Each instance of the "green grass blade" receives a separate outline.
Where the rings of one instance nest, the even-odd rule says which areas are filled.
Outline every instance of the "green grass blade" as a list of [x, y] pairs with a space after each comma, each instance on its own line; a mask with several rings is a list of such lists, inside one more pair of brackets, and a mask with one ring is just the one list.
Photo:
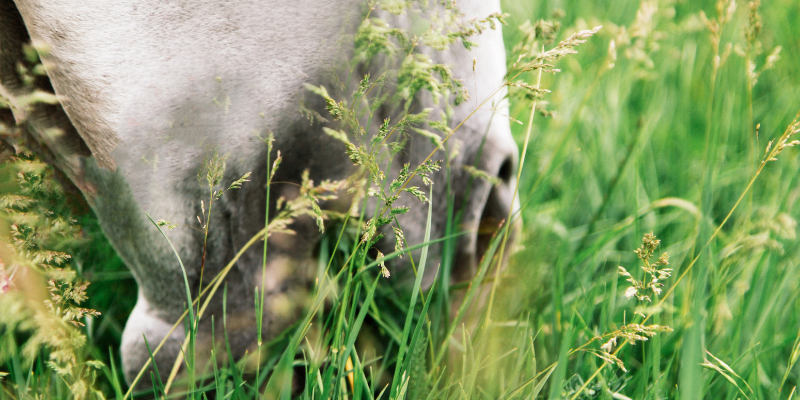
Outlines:
[[[398, 382], [399, 375], [408, 347], [408, 340], [411, 328], [417, 298], [422, 284], [422, 280], [426, 267], [428, 250], [429, 246], [424, 246], [422, 251], [415, 281], [412, 291], [409, 307], [404, 326], [403, 333], [398, 353], [396, 366], [393, 382]], [[430, 236], [432, 216], [433, 186], [431, 186], [428, 204], [428, 214], [423, 242], [427, 244], [430, 240]], [[400, 387], [393, 383], [389, 398], [399, 398], [397, 390]], [[406, 378], [405, 384], [409, 383]]]

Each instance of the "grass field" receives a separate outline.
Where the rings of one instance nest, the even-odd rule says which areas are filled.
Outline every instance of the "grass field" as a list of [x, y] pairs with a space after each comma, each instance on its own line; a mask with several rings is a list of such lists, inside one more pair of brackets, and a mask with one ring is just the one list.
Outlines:
[[[759, 22], [747, 3], [717, 5], [712, 1], [552, 1], [520, 2], [508, 0], [502, 5], [510, 16], [504, 34], [510, 62], [524, 39], [523, 23], [556, 17], [562, 26], [555, 43], [576, 31], [602, 25], [602, 29], [573, 54], [554, 63], [562, 72], [542, 76], [541, 87], [552, 91], [537, 104], [543, 112], [534, 116], [520, 187], [522, 231], [506, 269], [496, 276], [486, 263], [483, 309], [469, 308], [464, 314], [470, 330], [448, 321], [450, 290], [441, 284], [417, 296], [403, 295], [358, 273], [340, 280], [344, 300], [317, 322], [329, 330], [317, 343], [301, 342], [294, 331], [271, 345], [266, 367], [243, 377], [241, 365], [211, 370], [191, 394], [170, 392], [177, 397], [256, 398], [260, 393], [289, 395], [286, 372], [293, 370], [307, 379], [296, 395], [305, 398], [701, 399], [787, 399], [793, 396], [800, 372], [794, 365], [800, 355], [800, 248], [796, 239], [797, 201], [800, 196], [800, 149], [788, 147], [773, 161], [764, 161], [769, 141], [781, 137], [800, 109], [800, 2], [776, 0], [759, 6]], [[127, 389], [121, 381], [117, 348], [125, 320], [135, 301], [135, 283], [88, 216], [79, 221], [90, 240], [70, 248], [84, 277], [92, 281], [86, 304], [104, 314], [85, 327], [88, 342], [81, 354], [105, 362], [97, 368], [96, 386], [107, 396], [121, 398]], [[27, 365], [18, 351], [27, 334], [0, 328], [1, 399], [70, 398], [64, 380], [47, 368], [44, 352]], [[648, 232], [661, 240], [650, 263], [668, 251], [671, 276], [657, 279], [665, 286], [639, 290], [652, 301], [637, 299], [618, 267], [623, 266], [642, 288], [651, 282], [635, 252]], [[510, 96], [514, 135], [523, 149], [532, 101], [519, 94]], [[348, 358], [356, 340], [382, 342], [377, 353], [354, 353]], [[452, 297], [481, 298], [477, 290], [456, 288]], [[321, 246], [324, 260], [335, 237], [325, 238]], [[780, 45], [779, 59], [771, 57]]]
[[[700, 10], [715, 19], [715, 2], [672, 2], [650, 3], [542, 2], [529, 7], [506, 4], [512, 26], [526, 18], [545, 16], [558, 6], [567, 11], [564, 26], [605, 26], [577, 56], [559, 64], [565, 71], [543, 84], [554, 91], [549, 99], [559, 118], [537, 120], [524, 189], [528, 203], [523, 212], [526, 236], [518, 260], [537, 260], [513, 265], [521, 288], [509, 292], [508, 303], [520, 305], [515, 312], [528, 313], [540, 335], [540, 358], [553, 363], [565, 348], [576, 348], [594, 336], [617, 329], [625, 321], [637, 321], [633, 314], [636, 301], [619, 296], [628, 285], [618, 274], [617, 265], [633, 270], [639, 261], [631, 250], [637, 248], [644, 233], [653, 232], [662, 240], [661, 250], [669, 252], [674, 273], [664, 288], [676, 288], [657, 309], [646, 310], [652, 322], [667, 325], [675, 330], [623, 350], [617, 355], [629, 366], [629, 374], [607, 365], [588, 387], [599, 393], [625, 384], [621, 392], [632, 398], [787, 398], [796, 383], [796, 371], [790, 369], [797, 356], [798, 318], [798, 249], [795, 240], [798, 157], [791, 151], [767, 165], [713, 241], [704, 245], [734, 207], [761, 163], [768, 141], [778, 137], [798, 112], [798, 6], [796, 2], [773, 2], [761, 6], [763, 54], [752, 58], [760, 67], [776, 45], [783, 47], [774, 69], [764, 72], [750, 91], [745, 58], [736, 53], [737, 48], [747, 48], [748, 4], [742, 3], [722, 30], [718, 51], [698, 16]], [[602, 365], [591, 354], [580, 353], [550, 379], [563, 382], [563, 393], [572, 393]], [[616, 65], [608, 70], [610, 40], [616, 40]], [[516, 103], [513, 111], [519, 120], [525, 114], [525, 105]], [[714, 69], [714, 55], [728, 53], [724, 63]], [[511, 47], [516, 39], [511, 28], [506, 40]], [[620, 38], [623, 25], [631, 42]], [[731, 366], [729, 372], [714, 356]]]

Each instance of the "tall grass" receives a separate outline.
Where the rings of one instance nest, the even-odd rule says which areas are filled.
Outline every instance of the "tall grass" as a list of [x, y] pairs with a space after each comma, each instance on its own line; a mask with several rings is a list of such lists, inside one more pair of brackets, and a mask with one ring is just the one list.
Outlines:
[[[799, 192], [797, 155], [791, 147], [770, 162], [779, 141], [767, 144], [792, 127], [800, 102], [800, 4], [786, 0], [761, 5], [702, 2], [643, 2], [622, 0], [611, 4], [583, 1], [520, 3], [506, 0], [504, 10], [511, 14], [504, 32], [508, 54], [519, 52], [533, 26], [538, 19], [555, 19], [563, 27], [548, 48], [581, 29], [604, 26], [578, 53], [553, 63], [563, 73], [522, 75], [529, 85], [553, 91], [543, 96], [511, 92], [512, 118], [526, 123], [512, 125], [524, 155], [520, 178], [521, 212], [508, 220], [523, 225], [516, 247], [503, 239], [511, 224], [498, 231], [472, 282], [451, 288], [446, 278], [453, 255], [445, 250], [441, 260], [429, 260], [426, 251], [430, 241], [440, 241], [451, 252], [458, 226], [453, 210], [446, 238], [430, 238], [430, 207], [425, 240], [376, 259], [366, 251], [347, 220], [329, 228], [321, 241], [316, 299], [301, 320], [283, 336], [259, 347], [259, 369], [251, 370], [245, 362], [191, 367], [196, 379], [166, 389], [167, 382], [156, 383], [149, 396], [240, 398], [424, 398], [785, 399], [792, 397], [799, 378], [795, 363], [800, 355], [800, 274], [795, 233]], [[65, 383], [46, 366], [45, 352], [26, 364], [18, 349], [22, 337], [4, 333], [0, 398], [69, 397]], [[119, 340], [120, 310], [129, 309], [133, 299], [108, 301], [112, 293], [90, 293], [90, 305], [105, 314], [87, 326], [87, 353], [106, 361], [97, 385], [110, 397], [125, 397], [115, 345], [107, 359], [109, 338]], [[660, 239], [655, 256], [667, 251], [672, 274], [647, 291], [651, 301], [637, 299], [619, 268], [624, 267], [635, 281], [646, 284], [635, 250], [650, 231]], [[382, 262], [421, 247], [416, 283], [408, 293], [385, 283], [376, 273]], [[124, 272], [99, 271], [97, 254], [108, 246], [95, 242], [93, 250], [82, 250], [85, 276], [129, 280]], [[420, 287], [423, 270], [441, 265], [436, 281], [428, 290]], [[505, 269], [495, 268], [503, 252], [512, 253]], [[222, 360], [228, 349], [220, 348], [211, 357]], [[769, 57], [781, 45], [780, 61]], [[192, 313], [199, 314], [202, 302], [197, 301]]]
[[[620, 392], [631, 398], [739, 398], [745, 394], [751, 398], [787, 398], [797, 381], [791, 367], [797, 329], [796, 246], [794, 242], [797, 157], [792, 152], [767, 165], [717, 236], [704, 248], [759, 168], [768, 141], [780, 136], [798, 110], [796, 3], [776, 2], [760, 5], [763, 53], [753, 59], [762, 67], [775, 46], [784, 46], [775, 68], [764, 72], [750, 92], [745, 56], [736, 55], [736, 47], [747, 48], [748, 4], [741, 3], [720, 31], [719, 47], [698, 14], [704, 10], [710, 20], [717, 17], [715, 2], [620, 2], [612, 5], [540, 2], [531, 6], [506, 2], [512, 21], [546, 17], [559, 5], [567, 10], [563, 25], [591, 26], [601, 23], [605, 26], [591, 46], [584, 49], [556, 80], [545, 78], [544, 87], [552, 88], [552, 108], [561, 114], [556, 118], [537, 120], [535, 150], [528, 162], [539, 167], [523, 185], [522, 193], [529, 193], [523, 212], [527, 237], [517, 260], [536, 260], [512, 265], [518, 285], [505, 301], [521, 305], [508, 315], [529, 311], [544, 335], [539, 356], [549, 363], [559, 358], [559, 348], [575, 348], [595, 336], [617, 329], [625, 319], [633, 321], [634, 306], [620, 294], [625, 288], [616, 267], [635, 265], [633, 250], [644, 233], [655, 231], [679, 276], [699, 254], [699, 258], [684, 279], [657, 309], [644, 309], [654, 322], [672, 327], [675, 331], [623, 350], [618, 354], [627, 364], [629, 373], [607, 365], [579, 395], [578, 388], [601, 367], [590, 356], [577, 354], [570, 360], [559, 391], [550, 391], [551, 398], [564, 394], [579, 398], [625, 386]], [[710, 353], [726, 363], [741, 379], [728, 372]], [[524, 115], [525, 105], [517, 103], [514, 115]], [[510, 46], [516, 41], [512, 29], [505, 39]], [[728, 58], [715, 68], [714, 57]]]

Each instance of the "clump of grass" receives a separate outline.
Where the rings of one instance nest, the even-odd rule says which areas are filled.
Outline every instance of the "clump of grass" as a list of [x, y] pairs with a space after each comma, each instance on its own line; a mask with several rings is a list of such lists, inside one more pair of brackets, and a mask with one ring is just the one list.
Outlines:
[[[797, 297], [797, 286], [783, 279], [794, 279], [788, 253], [797, 246], [777, 220], [779, 214], [790, 224], [797, 216], [789, 195], [796, 187], [796, 158], [785, 156], [763, 168], [766, 143], [758, 144], [767, 120], [772, 133], [780, 126], [791, 126], [797, 103], [776, 99], [797, 89], [784, 59], [760, 75], [751, 97], [746, 92], [750, 84], [745, 60], [725, 55], [745, 46], [756, 13], [765, 16], [759, 32], [769, 50], [792, 40], [781, 18], [785, 5], [760, 6], [755, 2], [731, 11], [730, 1], [686, 7], [668, 2], [631, 2], [621, 6], [632, 19], [626, 30], [621, 15], [591, 6], [572, 20], [583, 26], [609, 20], [609, 52], [589, 50], [571, 70], [582, 77], [556, 85], [562, 119], [541, 120], [540, 153], [533, 159], [548, 176], [529, 184], [533, 198], [522, 213], [536, 228], [526, 229], [525, 267], [531, 272], [514, 270], [536, 284], [528, 283], [532, 306], [520, 307], [538, 317], [539, 326], [557, 338], [543, 347], [543, 355], [559, 359], [564, 340], [573, 348], [603, 332], [613, 331], [640, 317], [618, 306], [628, 286], [617, 286], [619, 258], [633, 265], [620, 249], [633, 248], [632, 240], [642, 238], [642, 232], [654, 231], [668, 243], [675, 276], [665, 277], [662, 295], [641, 291], [650, 280], [627, 268], [639, 284], [637, 292], [653, 299], [636, 309], [649, 317], [648, 324], [667, 325], [676, 331], [651, 338], [645, 345], [613, 352], [624, 361], [629, 373], [597, 364], [579, 352], [572, 353], [564, 378], [557, 377], [552, 397], [590, 398], [610, 389], [633, 398], [742, 398], [740, 388], [751, 398], [787, 398], [793, 383], [779, 384], [781, 376], [793, 377], [790, 346], [795, 338], [796, 320], [789, 310]], [[651, 32], [659, 45], [646, 54], [651, 63], [628, 49]], [[721, 27], [714, 33], [702, 22], [700, 7], [710, 11]], [[735, 385], [715, 369], [702, 369], [707, 360], [735, 381]], [[755, 62], [764, 65], [772, 52], [766, 50]], [[710, 357], [706, 350], [728, 365], [734, 374]], [[631, 26], [637, 24], [645, 28], [635, 38]], [[512, 115], [528, 115], [521, 105]], [[628, 384], [622, 388], [617, 384], [622, 377]], [[619, 40], [622, 32], [631, 40]]]
[[[9, 229], [2, 234], [4, 247], [0, 253], [0, 321], [4, 346], [18, 338], [26, 339], [0, 351], [0, 363], [12, 366], [15, 391], [20, 394], [32, 390], [37, 391], [51, 379], [56, 379], [75, 399], [103, 398], [103, 394], [95, 386], [97, 376], [104, 367], [103, 363], [89, 359], [85, 346], [87, 337], [80, 328], [90, 319], [101, 315], [98, 311], [80, 306], [87, 300], [86, 291], [89, 283], [79, 278], [69, 254], [53, 249], [64, 245], [65, 241], [78, 241], [79, 228], [66, 209], [58, 209], [53, 200], [64, 198], [60, 188], [50, 177], [50, 168], [32, 158], [30, 154], [23, 153], [8, 159], [2, 168], [4, 173], [13, 173], [14, 182], [19, 190], [15, 193], [6, 193], [0, 196], [3, 207], [1, 219]], [[20, 380], [26, 374], [22, 368], [34, 365], [38, 362], [45, 364], [51, 373], [44, 372], [37, 380]], [[18, 353], [13, 349], [21, 345]], [[46, 287], [41, 279], [46, 278]]]
[[[15, 125], [0, 124], [4, 152], [0, 172], [3, 190], [0, 194], [0, 289], [0, 330], [1, 334], [0, 365], [9, 365], [11, 372], [2, 374], [15, 380], [3, 389], [12, 389], [20, 397], [31, 391], [37, 392], [52, 384], [60, 390], [65, 390], [75, 399], [104, 398], [103, 393], [95, 386], [98, 374], [106, 368], [102, 362], [91, 360], [87, 353], [85, 332], [79, 329], [93, 318], [100, 316], [100, 311], [80, 306], [87, 300], [86, 291], [89, 283], [80, 278], [70, 253], [63, 251], [81, 240], [80, 227], [72, 216], [72, 210], [77, 204], [64, 204], [65, 194], [53, 177], [54, 171], [25, 148], [22, 141], [25, 130], [34, 128], [28, 125], [28, 118], [40, 104], [54, 104], [59, 100], [52, 94], [36, 89], [35, 82], [45, 72], [37, 57], [46, 48], [25, 47], [27, 63], [17, 66], [23, 88], [14, 92], [0, 85], [0, 107], [13, 113]], [[38, 363], [46, 367], [36, 379], [25, 379], [25, 368], [31, 368]], [[17, 344], [17, 338], [25, 338]]]

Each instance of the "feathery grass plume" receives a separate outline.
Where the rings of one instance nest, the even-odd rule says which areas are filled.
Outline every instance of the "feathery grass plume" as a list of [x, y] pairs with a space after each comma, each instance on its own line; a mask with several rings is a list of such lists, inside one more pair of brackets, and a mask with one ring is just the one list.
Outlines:
[[609, 28], [612, 38], [609, 42], [608, 63], [608, 69], [613, 68], [617, 61], [617, 52], [621, 51], [626, 59], [634, 61], [636, 66], [634, 74], [635, 79], [653, 80], [659, 76], [655, 73], [655, 63], [653, 59], [662, 48], [662, 43], [668, 38], [668, 34], [659, 27], [663, 23], [671, 23], [675, 13], [674, 8], [662, 5], [655, 1], [641, 1], [633, 23], [627, 27], [623, 25], [617, 26], [613, 25]]
[[[541, 81], [540, 76], [531, 75], [531, 73], [547, 73], [554, 74], [560, 72], [552, 63], [570, 54], [577, 54], [576, 47], [583, 43], [600, 30], [601, 25], [588, 30], [580, 30], [547, 51], [544, 47], [554, 42], [561, 28], [560, 22], [556, 21], [540, 20], [534, 25], [527, 21], [519, 27], [523, 36], [514, 48], [514, 52], [517, 56], [514, 62], [509, 65], [505, 84], [509, 89], [509, 95], [515, 98], [527, 101], [535, 101], [539, 111], [546, 117], [553, 116], [553, 112], [543, 109], [547, 102], [541, 99], [551, 90], [541, 88], [539, 83], [530, 85], [529, 81]], [[561, 17], [557, 13], [556, 17]]]
[[[672, 268], [663, 268], [669, 264], [669, 255], [665, 252], [654, 262], [650, 263], [660, 242], [652, 233], [648, 233], [643, 236], [641, 247], [633, 251], [642, 262], [640, 267], [646, 276], [640, 280], [636, 278], [622, 266], [618, 266], [619, 272], [631, 285], [625, 291], [624, 296], [628, 299], [635, 297], [642, 302], [652, 302], [650, 295], [657, 296], [661, 294], [663, 285], [662, 281], [671, 276]], [[622, 370], [628, 372], [623, 361], [617, 355], [617, 349], [618, 340], [622, 339], [624, 343], [633, 344], [646, 341], [660, 333], [674, 331], [671, 327], [657, 324], [647, 325], [643, 324], [649, 317], [636, 310], [633, 314], [642, 318], [643, 322], [637, 323], [624, 323], [618, 329], [600, 336], [596, 336], [580, 347], [572, 352], [583, 351], [595, 355], [606, 363], [614, 364]], [[604, 340], [599, 349], [588, 349], [587, 345], [599, 340]]]
[[[13, 259], [0, 260], [0, 324], [8, 335], [23, 334], [29, 336], [18, 353], [5, 342], [0, 345], [0, 363], [21, 356], [24, 363], [30, 366], [43, 352], [48, 360], [43, 361], [67, 387], [75, 399], [104, 398], [95, 385], [98, 371], [104, 366], [101, 362], [89, 360], [87, 356], [86, 337], [80, 329], [88, 319], [99, 316], [98, 311], [80, 306], [86, 301], [86, 290], [89, 284], [78, 277], [70, 254], [56, 250], [65, 243], [80, 241], [80, 227], [65, 202], [66, 195], [54, 179], [52, 168], [41, 162], [25, 148], [24, 143], [27, 131], [32, 129], [29, 118], [39, 106], [56, 104], [60, 101], [57, 95], [38, 89], [35, 84], [37, 79], [47, 75], [38, 55], [47, 53], [47, 46], [30, 45], [23, 47], [26, 62], [16, 65], [23, 90], [12, 91], [0, 84], [0, 109], [8, 109], [13, 115], [13, 125], [0, 123], [0, 140], [3, 158], [0, 167], [4, 191], [0, 196], [0, 226], [8, 230], [0, 233], [0, 238], [11, 246], [2, 255]], [[20, 293], [13, 285], [13, 277], [42, 274], [47, 281], [47, 299], [38, 299], [34, 293]], [[43, 134], [56, 136], [62, 133], [52, 129]]]
[[714, 54], [713, 63], [715, 73], [724, 64], [731, 52], [733, 44], [729, 43], [721, 54], [720, 49], [722, 38], [722, 32], [724, 27], [733, 20], [737, 5], [736, 0], [718, 0], [716, 4], [716, 16], [710, 19], [702, 10], [699, 15], [702, 22], [708, 31]]
[[800, 140], [792, 140], [792, 138], [800, 132], [800, 114], [798, 114], [782, 136], [780, 138], [769, 141], [765, 149], [764, 155], [761, 162], [762, 168], [767, 162], [778, 161], [777, 156], [781, 154], [785, 148], [800, 145]]
[[[89, 283], [79, 278], [75, 270], [70, 254], [52, 249], [66, 242], [80, 240], [80, 228], [71, 216], [67, 207], [63, 205], [64, 193], [52, 177], [52, 170], [21, 147], [16, 155], [10, 156], [0, 167], [0, 174], [12, 176], [13, 191], [0, 194], [2, 209], [0, 220], [8, 223], [8, 230], [0, 235], [8, 244], [14, 260], [0, 260], [0, 324], [8, 334], [23, 334], [29, 336], [20, 350], [25, 365], [31, 365], [44, 352], [46, 365], [65, 383], [72, 396], [78, 399], [90, 399], [103, 398], [103, 394], [95, 386], [98, 372], [104, 367], [101, 362], [88, 359], [85, 335], [80, 329], [88, 319], [100, 316], [98, 311], [80, 306], [87, 300], [86, 291]], [[12, 277], [29, 274], [42, 274], [47, 280], [47, 298], [37, 299], [35, 294], [27, 294], [14, 287]], [[17, 355], [3, 343], [0, 347], [0, 362], [6, 362]]]
[[[378, 215], [365, 221], [361, 241], [370, 246], [374, 243], [379, 228], [385, 226], [395, 232], [396, 249], [402, 249], [404, 235], [394, 216], [407, 212], [408, 208], [393, 205], [404, 191], [424, 203], [429, 200], [423, 190], [416, 186], [408, 186], [412, 177], [420, 177], [426, 186], [433, 184], [429, 174], [439, 171], [441, 162], [429, 159], [417, 166], [405, 165], [395, 178], [387, 176], [386, 169], [392, 157], [404, 148], [409, 134], [416, 134], [429, 140], [439, 149], [444, 150], [444, 139], [451, 133], [445, 111], [439, 122], [430, 119], [431, 108], [411, 113], [411, 106], [416, 95], [423, 90], [431, 95], [435, 103], [442, 105], [448, 111], [451, 100], [457, 104], [466, 98], [466, 93], [447, 65], [434, 63], [421, 49], [427, 47], [440, 51], [459, 40], [468, 48], [473, 45], [467, 38], [504, 22], [505, 14], [493, 14], [482, 19], [460, 23], [454, 8], [446, 7], [438, 14], [432, 12], [430, 27], [420, 36], [411, 36], [402, 30], [393, 28], [373, 10], [381, 9], [393, 14], [413, 13], [417, 15], [428, 6], [423, 1], [370, 2], [370, 11], [360, 25], [355, 36], [355, 52], [350, 64], [350, 75], [354, 76], [362, 64], [376, 61], [379, 54], [387, 59], [376, 72], [370, 73], [379, 77], [373, 80], [369, 73], [358, 78], [358, 87], [349, 94], [339, 89], [307, 84], [307, 89], [324, 100], [331, 119], [339, 124], [337, 128], [326, 126], [322, 130], [344, 144], [344, 149], [351, 161], [359, 169], [350, 182], [372, 182], [363, 191], [367, 196], [376, 198], [380, 205]], [[372, 132], [365, 126], [378, 105], [387, 105], [403, 111], [400, 117], [384, 119], [377, 132]], [[426, 123], [430, 129], [420, 126]]]
[[644, 235], [641, 245], [635, 252], [643, 264], [641, 268], [645, 274], [645, 278], [641, 280], [637, 279], [623, 267], [619, 266], [619, 273], [632, 285], [624, 292], [627, 299], [635, 296], [638, 300], [650, 302], [652, 301], [648, 293], [655, 295], [660, 295], [664, 284], [660, 282], [671, 276], [672, 268], [665, 268], [669, 263], [669, 255], [665, 252], [653, 264], [649, 263], [660, 242], [651, 232]]
[[638, 341], [646, 341], [659, 333], [674, 331], [669, 326], [653, 325], [644, 325], [632, 323], [624, 325], [617, 330], [606, 335], [603, 338], [611, 336], [604, 344], [600, 346], [600, 351], [595, 351], [589, 350], [598, 357], [608, 363], [614, 364], [625, 372], [628, 372], [622, 360], [612, 353], [613, 350], [617, 344], [617, 340], [621, 338], [630, 344], [634, 344]]
[[[562, 40], [554, 47], [548, 50], [538, 52], [533, 48], [522, 48], [531, 52], [519, 55], [517, 60], [509, 71], [509, 75], [516, 73], [525, 72], [536, 71], [540, 70], [547, 73], [561, 72], [549, 63], [558, 60], [571, 54], [578, 54], [576, 47], [584, 43], [592, 36], [600, 30], [602, 26], [598, 26], [591, 29], [578, 31], [566, 39]], [[543, 42], [547, 43], [547, 38], [555, 33], [543, 29], [541, 33], [536, 33], [541, 36], [534, 36], [534, 39], [541, 38]], [[533, 41], [529, 46], [535, 45], [539, 41]]]
[[747, 3], [748, 11], [748, 22], [744, 30], [744, 35], [746, 43], [743, 45], [737, 43], [734, 47], [735, 53], [745, 59], [745, 66], [748, 79], [749, 91], [756, 85], [761, 74], [766, 71], [774, 68], [779, 59], [782, 48], [780, 45], [775, 46], [766, 57], [759, 69], [756, 59], [760, 57], [764, 51], [762, 43], [760, 39], [763, 27], [762, 19], [759, 10], [761, 4], [760, 0], [754, 0]]

